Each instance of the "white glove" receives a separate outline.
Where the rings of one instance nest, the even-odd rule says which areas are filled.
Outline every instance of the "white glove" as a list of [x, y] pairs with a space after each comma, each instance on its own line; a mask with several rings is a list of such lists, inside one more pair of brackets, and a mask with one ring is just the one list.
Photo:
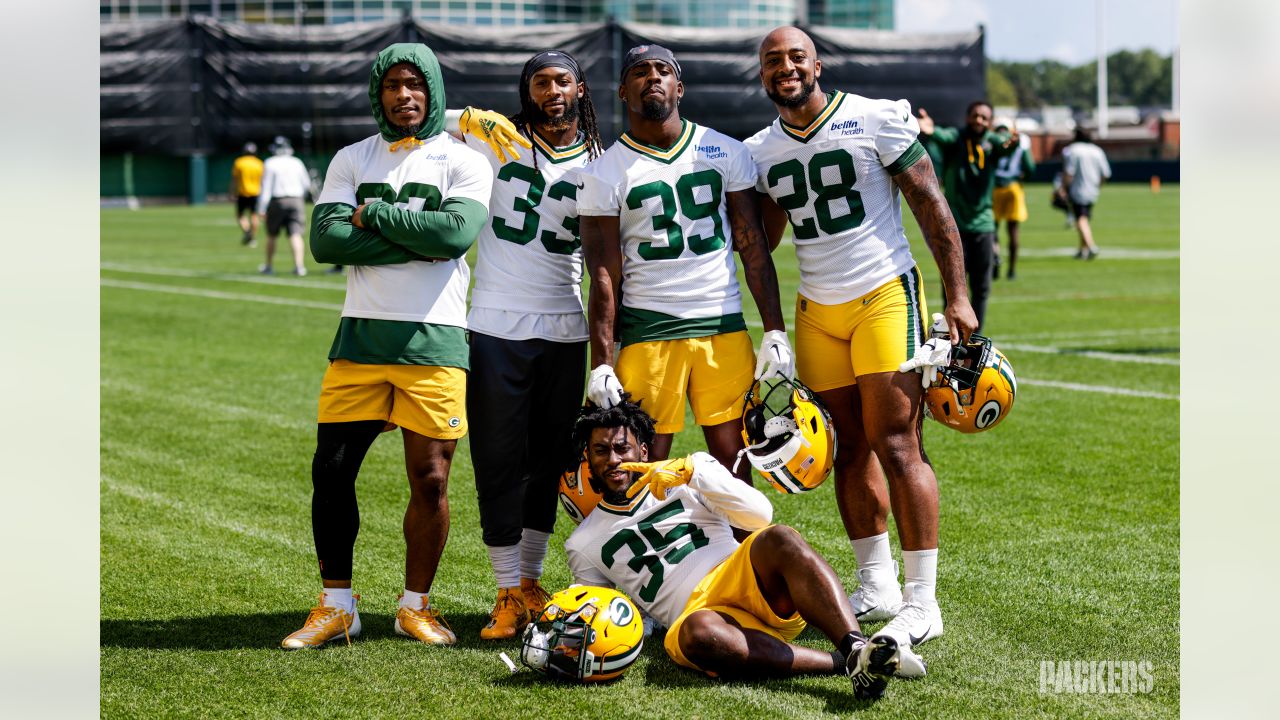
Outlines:
[[930, 329], [930, 338], [942, 337], [949, 338], [949, 327], [943, 314], [941, 313], [933, 313], [932, 318], [933, 322]]
[[794, 355], [789, 343], [786, 331], [773, 330], [764, 332], [762, 339], [755, 369], [755, 380], [766, 380], [776, 376], [782, 376], [793, 380], [795, 375], [794, 362]]
[[587, 396], [590, 401], [599, 406], [606, 409], [611, 408], [621, 402], [623, 389], [612, 367], [606, 364], [602, 364], [593, 369], [590, 374], [587, 389]]
[[952, 346], [949, 339], [944, 336], [931, 338], [916, 349], [914, 357], [899, 366], [899, 371], [905, 373], [917, 369], [921, 374], [922, 386], [927, 389], [936, 379], [940, 367], [944, 367], [949, 364], [952, 350]]

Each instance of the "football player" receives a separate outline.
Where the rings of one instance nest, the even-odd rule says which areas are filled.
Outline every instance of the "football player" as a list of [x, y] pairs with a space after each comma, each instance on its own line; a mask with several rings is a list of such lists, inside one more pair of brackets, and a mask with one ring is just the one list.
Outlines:
[[[675, 663], [715, 676], [782, 677], [804, 674], [848, 674], [859, 698], [879, 698], [892, 674], [923, 675], [922, 661], [888, 635], [866, 640], [844, 595], [840, 578], [794, 528], [771, 524], [772, 506], [760, 491], [742, 485], [723, 465], [706, 453], [650, 463], [655, 421], [626, 398], [608, 409], [595, 408], [581, 415], [575, 427], [575, 438], [584, 448], [592, 480], [604, 497], [565, 543], [570, 566], [577, 583], [618, 588], [659, 624], [667, 626], [664, 646]], [[811, 622], [838, 648], [835, 653], [790, 643]], [[751, 531], [740, 544], [733, 536], [734, 527]]]
[[[917, 124], [906, 101], [877, 100], [840, 92], [823, 93], [818, 84], [822, 66], [811, 38], [795, 27], [781, 27], [768, 34], [759, 48], [760, 80], [781, 117], [746, 142], [758, 166], [766, 230], [774, 245], [790, 221], [801, 279], [795, 321], [798, 376], [818, 393], [834, 420], [838, 445], [835, 468], [838, 506], [857, 559], [860, 585], [850, 599], [860, 620], [894, 620], [882, 630], [905, 647], [942, 634], [942, 619], [935, 597], [938, 538], [938, 494], [936, 478], [921, 443], [923, 392], [920, 375], [897, 372], [928, 338], [924, 294], [903, 228], [897, 196], [900, 190], [915, 215], [949, 293], [945, 315], [951, 338], [967, 338], [978, 324], [966, 295], [959, 236], [927, 155], [917, 140]], [[890, 551], [886, 522], [891, 500], [902, 544], [906, 589], [901, 590]], [[881, 468], [888, 477], [890, 494], [886, 494]]]
[[[668, 457], [673, 434], [683, 429], [686, 397], [712, 456], [729, 468], [743, 445], [740, 429], [743, 397], [755, 377], [792, 374], [792, 356], [780, 308], [776, 273], [759, 221], [755, 192], [756, 169], [742, 144], [718, 132], [682, 119], [677, 106], [684, 91], [679, 63], [668, 49], [653, 44], [634, 47], [625, 56], [617, 95], [627, 104], [628, 130], [581, 174], [585, 184], [578, 201], [584, 250], [592, 283], [588, 312], [591, 335], [591, 370], [588, 399], [605, 408], [617, 403], [624, 388], [654, 416], [658, 435], [650, 449], [652, 458]], [[752, 347], [742, 312], [733, 251], [741, 257], [746, 279], [765, 328], [758, 365], [753, 366]], [[743, 464], [741, 479], [750, 484], [750, 468]], [[621, 341], [622, 351], [615, 357], [614, 341]]]
[[573, 454], [570, 441], [573, 420], [582, 403], [588, 333], [580, 291], [583, 270], [576, 205], [579, 189], [573, 173], [602, 152], [596, 117], [585, 76], [573, 56], [560, 50], [537, 53], [524, 64], [517, 88], [521, 109], [509, 119], [534, 148], [511, 161], [475, 132], [463, 133], [467, 143], [486, 156], [495, 174], [488, 221], [480, 233], [468, 324], [471, 336], [467, 407], [471, 430], [470, 452], [475, 474], [483, 536], [499, 592], [489, 621], [480, 632], [481, 639], [510, 639], [543, 610], [548, 595], [539, 582], [557, 507], [557, 484], [564, 461]]
[[382, 431], [401, 427], [410, 493], [403, 526], [406, 549], [404, 590], [395, 616], [394, 631], [429, 644], [450, 645], [457, 640], [429, 597], [448, 532], [447, 479], [456, 443], [467, 431], [465, 400], [468, 347], [464, 329], [469, 271], [463, 257], [486, 221], [493, 177], [484, 156], [444, 133], [445, 94], [439, 63], [430, 49], [420, 43], [397, 43], [379, 53], [370, 71], [369, 96], [380, 133], [340, 150], [332, 160], [312, 221], [311, 248], [317, 262], [348, 265], [346, 298], [320, 393], [316, 450], [312, 466], [312, 527], [324, 592], [301, 629], [282, 640], [284, 648], [304, 648], [358, 635], [362, 628], [352, 592], [352, 551], [360, 523], [354, 483], [367, 450]]

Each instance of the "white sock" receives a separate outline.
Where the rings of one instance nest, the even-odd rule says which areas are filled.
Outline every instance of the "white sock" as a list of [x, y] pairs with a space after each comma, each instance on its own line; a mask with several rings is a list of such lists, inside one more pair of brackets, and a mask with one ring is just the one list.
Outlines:
[[520, 544], [520, 574], [521, 578], [537, 579], [541, 577], [543, 562], [548, 549], [549, 539], [552, 534], [524, 527]]
[[342, 609], [349, 613], [354, 611], [354, 598], [352, 588], [324, 588], [322, 604], [327, 607], [333, 607]]
[[877, 535], [851, 540], [859, 570], [868, 570], [868, 574], [876, 575], [878, 580], [886, 581], [891, 578], [896, 585], [897, 575], [893, 563], [888, 532]]
[[918, 602], [937, 602], [935, 596], [938, 548], [924, 550], [912, 551], [903, 550], [904, 578], [906, 583], [913, 586], [913, 590], [911, 599]]
[[520, 586], [521, 545], [517, 544], [508, 546], [486, 546], [497, 584], [498, 588], [506, 588]]
[[404, 590], [398, 606], [408, 608], [415, 610], [420, 610], [429, 602], [429, 593], [420, 593], [412, 591], [406, 588]]

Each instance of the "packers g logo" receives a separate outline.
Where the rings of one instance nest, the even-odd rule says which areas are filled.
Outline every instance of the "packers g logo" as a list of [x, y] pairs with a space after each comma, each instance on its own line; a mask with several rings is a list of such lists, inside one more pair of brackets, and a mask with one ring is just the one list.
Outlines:
[[454, 428], [458, 428], [461, 422], [460, 418], [456, 416], [453, 416], [448, 419], [448, 423], [449, 427]]
[[586, 518], [569, 497], [563, 493], [559, 493], [559, 499], [564, 509], [574, 522], [579, 524]]
[[608, 616], [615, 625], [621, 626], [625, 626], [630, 624], [633, 618], [633, 613], [631, 605], [626, 599], [619, 597], [615, 597], [611, 602], [608, 612]]
[[1001, 404], [996, 400], [992, 399], [985, 402], [979, 410], [975, 420], [975, 426], [979, 429], [984, 429], [993, 423], [1000, 417], [1001, 411]]

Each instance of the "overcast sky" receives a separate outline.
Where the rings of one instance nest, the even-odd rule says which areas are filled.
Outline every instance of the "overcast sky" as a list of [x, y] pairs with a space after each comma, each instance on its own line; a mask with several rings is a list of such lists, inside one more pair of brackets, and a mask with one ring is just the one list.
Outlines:
[[[1054, 59], [1073, 65], [1091, 61], [1096, 55], [1096, 0], [1078, 0], [1062, 2], [999, 0], [896, 0], [896, 29], [905, 32], [941, 32], [972, 29], [980, 23], [986, 26], [986, 56], [992, 59], [1026, 61]], [[1105, 44], [1108, 52], [1151, 48], [1165, 55], [1170, 54], [1177, 41], [1176, 0], [1105, 0]]]

